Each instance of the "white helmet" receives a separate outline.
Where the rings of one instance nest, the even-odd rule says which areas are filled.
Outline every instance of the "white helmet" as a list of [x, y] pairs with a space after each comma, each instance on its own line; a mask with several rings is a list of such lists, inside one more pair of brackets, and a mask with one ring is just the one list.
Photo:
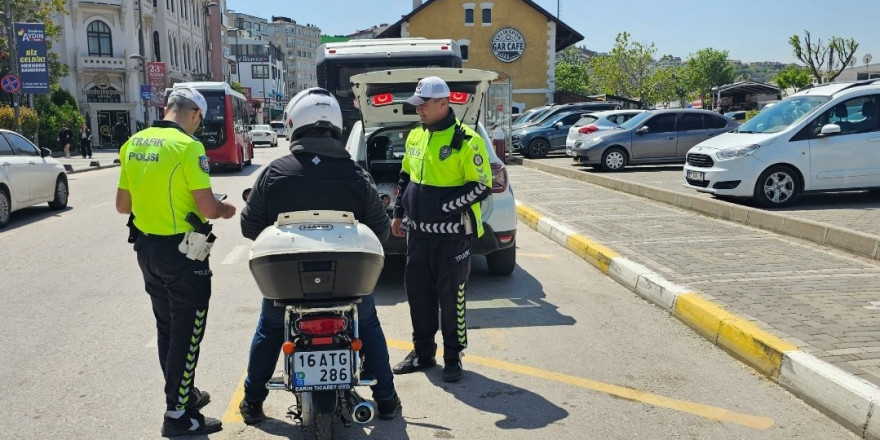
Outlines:
[[343, 124], [341, 111], [338, 101], [326, 89], [315, 87], [301, 91], [291, 99], [289, 106], [290, 110], [288, 114], [290, 139], [294, 140], [300, 137], [308, 130], [314, 128], [322, 128], [329, 129], [335, 138], [340, 138]]

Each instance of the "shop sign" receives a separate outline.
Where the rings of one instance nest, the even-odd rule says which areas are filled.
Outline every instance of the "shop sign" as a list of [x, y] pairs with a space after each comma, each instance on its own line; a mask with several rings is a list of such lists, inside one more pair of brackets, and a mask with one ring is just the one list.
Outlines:
[[506, 63], [510, 63], [520, 59], [525, 50], [526, 44], [523, 34], [514, 28], [509, 27], [505, 27], [496, 32], [493, 36], [491, 42], [491, 48], [494, 56], [499, 60]]

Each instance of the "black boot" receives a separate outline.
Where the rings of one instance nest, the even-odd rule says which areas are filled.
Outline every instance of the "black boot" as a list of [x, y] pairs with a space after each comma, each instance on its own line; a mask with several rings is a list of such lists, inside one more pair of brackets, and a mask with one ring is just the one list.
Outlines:
[[432, 367], [436, 365], [436, 360], [434, 356], [427, 357], [418, 355], [414, 349], [399, 363], [392, 369], [393, 373], [398, 375], [407, 374]]

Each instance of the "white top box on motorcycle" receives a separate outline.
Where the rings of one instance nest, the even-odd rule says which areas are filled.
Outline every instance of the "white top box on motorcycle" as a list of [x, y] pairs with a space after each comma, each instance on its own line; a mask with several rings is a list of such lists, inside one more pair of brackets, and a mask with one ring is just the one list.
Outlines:
[[272, 300], [311, 300], [349, 298], [367, 295], [374, 290], [384, 263], [384, 253], [382, 245], [370, 228], [357, 221], [352, 213], [339, 211], [299, 211], [280, 214], [275, 224], [266, 228], [253, 243], [250, 254], [250, 269], [263, 296]]

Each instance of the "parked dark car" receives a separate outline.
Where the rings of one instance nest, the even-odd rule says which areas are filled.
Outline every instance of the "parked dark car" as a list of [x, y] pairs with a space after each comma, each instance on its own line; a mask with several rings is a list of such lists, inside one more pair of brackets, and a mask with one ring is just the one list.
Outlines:
[[552, 151], [565, 149], [566, 138], [570, 127], [581, 118], [582, 111], [558, 113], [534, 125], [526, 126], [512, 131], [511, 138], [513, 150], [528, 158], [542, 158]]
[[739, 124], [714, 112], [694, 109], [673, 109], [652, 111], [640, 114], [621, 124], [620, 128], [597, 133], [597, 136], [576, 141], [575, 145], [566, 149], [566, 154], [573, 157], [581, 163], [608, 171], [620, 171], [630, 164], [663, 163], [684, 163], [687, 151], [695, 145], [707, 139], [735, 129]]

